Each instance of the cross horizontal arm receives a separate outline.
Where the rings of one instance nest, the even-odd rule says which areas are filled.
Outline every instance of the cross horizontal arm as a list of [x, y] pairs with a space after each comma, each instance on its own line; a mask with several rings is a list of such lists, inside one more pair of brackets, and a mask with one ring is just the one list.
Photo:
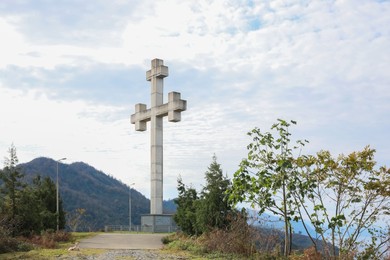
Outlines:
[[131, 115], [131, 123], [135, 125], [135, 131], [145, 131], [147, 127], [146, 124], [149, 120], [150, 121], [152, 116], [159, 117], [163, 117], [168, 116], [168, 122], [177, 122], [181, 121], [181, 112], [186, 110], [187, 106], [187, 101], [180, 99], [181, 94], [177, 92], [170, 92], [168, 95], [168, 103], [149, 109], [146, 109], [146, 104], [136, 104], [135, 109], [135, 114]]
[[186, 110], [187, 106], [187, 101], [181, 99], [181, 94], [177, 92], [170, 92], [168, 95], [168, 121], [171, 122], [177, 122], [181, 121], [181, 112]]
[[136, 104], [135, 107], [135, 111], [136, 113], [131, 115], [131, 123], [134, 124], [135, 124], [135, 130], [138, 131], [145, 131], [146, 129], [146, 125], [147, 121], [150, 121], [151, 117], [151, 111], [150, 109], [146, 109], [146, 105], [144, 104]]

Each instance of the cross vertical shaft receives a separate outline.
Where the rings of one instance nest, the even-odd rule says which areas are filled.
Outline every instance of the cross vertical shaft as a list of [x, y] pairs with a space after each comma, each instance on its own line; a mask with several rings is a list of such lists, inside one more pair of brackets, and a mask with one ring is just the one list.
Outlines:
[[167, 116], [169, 122], [179, 122], [181, 119], [181, 112], [186, 110], [187, 102], [180, 98], [180, 93], [176, 92], [170, 92], [168, 95], [168, 103], [164, 104], [163, 101], [163, 78], [168, 77], [168, 67], [163, 65], [163, 60], [155, 59], [151, 63], [151, 70], [146, 71], [146, 80], [151, 82], [151, 109], [146, 109], [146, 104], [135, 104], [135, 114], [131, 114], [131, 123], [136, 125], [135, 126], [136, 131], [145, 131], [147, 127], [146, 123], [151, 120], [151, 202], [150, 209], [152, 215], [163, 214], [163, 117]]
[[[151, 119], [151, 204], [150, 206], [151, 214], [162, 214], [163, 212], [162, 203], [163, 205], [163, 117], [152, 116]], [[152, 65], [151, 78], [146, 79], [151, 81], [151, 107], [157, 107], [163, 105], [163, 78], [167, 76], [168, 73], [157, 76], [156, 73], [159, 67], [164, 65], [162, 61], [156, 59], [152, 61]]]

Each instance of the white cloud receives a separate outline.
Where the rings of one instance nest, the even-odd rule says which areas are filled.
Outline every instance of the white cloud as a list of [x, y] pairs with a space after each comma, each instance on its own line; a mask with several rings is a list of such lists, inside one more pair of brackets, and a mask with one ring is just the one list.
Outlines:
[[[22, 63], [24, 62], [24, 58], [20, 56], [20, 52], [24, 52], [26, 49], [26, 45], [23, 38], [20, 34], [16, 32], [15, 28], [3, 18], [0, 18], [0, 32], [2, 36], [2, 40], [0, 42], [0, 56], [2, 57], [0, 61], [0, 68], [3, 68], [9, 64], [13, 64], [13, 62]], [[16, 20], [18, 18], [13, 18]]]
[[[129, 151], [128, 134], [128, 120], [104, 122], [96, 120], [95, 113], [114, 113], [117, 108], [113, 107], [89, 105], [80, 101], [65, 101], [61, 102], [49, 100], [45, 94], [37, 91], [14, 91], [1, 87], [0, 92], [0, 101], [2, 108], [0, 112], [0, 116], [6, 123], [2, 129], [2, 136], [1, 149], [4, 153], [13, 141], [18, 149], [19, 160], [24, 162], [40, 156], [47, 156], [53, 158], [68, 157], [68, 162], [77, 161], [84, 161], [111, 174], [111, 159], [116, 160], [120, 157], [126, 161], [126, 155]], [[124, 170], [121, 166], [116, 173], [120, 176], [125, 176]], [[31, 151], [30, 147], [37, 147]]]
[[[65, 156], [85, 161], [127, 183], [136, 182], [136, 188], [149, 194], [149, 132], [137, 134], [127, 120], [136, 102], [149, 103], [149, 83], [145, 81], [145, 71], [149, 69], [151, 58], [162, 58], [171, 71], [165, 86], [166, 93], [173, 90], [182, 92], [182, 97], [188, 100], [188, 110], [182, 114], [183, 121], [178, 124], [165, 123], [165, 192], [168, 197], [174, 197], [177, 175], [182, 174], [184, 181], [200, 185], [212, 155], [216, 153], [224, 170], [232, 175], [245, 152], [245, 147], [249, 141], [245, 134], [256, 125], [265, 130], [278, 118], [298, 120], [296, 134], [311, 141], [308, 150], [329, 149], [336, 153], [361, 148], [367, 143], [378, 149], [381, 162], [385, 162], [390, 154], [388, 142], [390, 83], [390, 3], [385, 1], [237, 1], [170, 1], [111, 2], [99, 1], [93, 3], [50, 5], [41, 6], [17, 5], [13, 8], [9, 5], [0, 21], [0, 30], [4, 36], [0, 43], [1, 107], [16, 106], [15, 111], [7, 113], [2, 109], [6, 124], [0, 142], [4, 152], [12, 140], [21, 147], [21, 157], [28, 159], [38, 155], [57, 157]], [[30, 130], [26, 136], [24, 129], [27, 124]]]

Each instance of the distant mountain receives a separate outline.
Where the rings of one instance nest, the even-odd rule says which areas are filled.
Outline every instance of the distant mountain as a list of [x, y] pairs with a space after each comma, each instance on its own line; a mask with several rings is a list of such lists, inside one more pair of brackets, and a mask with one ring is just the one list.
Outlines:
[[[284, 223], [279, 217], [272, 215], [264, 213], [259, 216], [257, 211], [251, 209], [246, 211], [249, 213], [249, 218], [253, 223], [253, 225], [257, 226], [261, 226], [266, 228], [283, 230], [284, 228]], [[302, 222], [303, 221], [294, 222], [296, 221], [291, 221], [292, 229], [293, 227], [293, 232], [299, 234], [306, 234], [306, 231]], [[317, 235], [312, 225], [306, 221], [304, 222], [308, 231], [310, 235], [314, 237]]]
[[[257, 210], [247, 209], [248, 215], [248, 222], [259, 230], [259, 232], [267, 234], [271, 234], [275, 233], [278, 234], [280, 246], [283, 248], [284, 241], [284, 223], [279, 217], [272, 215], [264, 213], [259, 216]], [[291, 223], [293, 229], [292, 242], [292, 250], [302, 250], [313, 246], [312, 242], [307, 234], [302, 221], [297, 222], [293, 221]], [[321, 251], [323, 246], [322, 240], [318, 236], [311, 224], [304, 221], [305, 224], [309, 233], [313, 238], [316, 242], [318, 246], [318, 250]], [[337, 254], [338, 252], [338, 248], [336, 248]]]
[[[129, 221], [129, 186], [83, 162], [77, 162], [70, 164], [65, 164], [59, 163], [59, 184], [60, 196], [63, 202], [65, 212], [69, 218], [78, 208], [82, 208], [86, 210], [83, 219], [83, 224], [79, 227], [84, 230], [99, 230], [103, 229], [105, 225], [128, 225]], [[20, 164], [22, 171], [25, 175], [25, 182], [30, 183], [35, 176], [49, 177], [56, 183], [57, 161], [49, 158], [40, 157], [35, 159], [28, 163]], [[142, 214], [149, 214], [150, 210], [150, 200], [134, 189], [131, 190], [132, 218], [133, 225], [140, 225], [140, 218]], [[173, 213], [176, 209], [175, 205], [172, 201], [164, 201], [164, 213]]]

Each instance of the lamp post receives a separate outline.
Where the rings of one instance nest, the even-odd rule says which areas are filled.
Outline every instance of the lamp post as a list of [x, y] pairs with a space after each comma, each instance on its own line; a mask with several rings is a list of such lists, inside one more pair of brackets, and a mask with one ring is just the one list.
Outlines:
[[57, 169], [56, 173], [57, 171], [56, 186], [56, 215], [57, 219], [56, 221], [57, 227], [57, 231], [59, 231], [59, 187], [58, 174], [58, 170], [59, 162], [65, 160], [66, 160], [66, 158], [62, 158], [57, 160]]
[[129, 186], [129, 231], [131, 231], [132, 224], [131, 221], [131, 188], [134, 184], [135, 186], [135, 183], [131, 183]]

